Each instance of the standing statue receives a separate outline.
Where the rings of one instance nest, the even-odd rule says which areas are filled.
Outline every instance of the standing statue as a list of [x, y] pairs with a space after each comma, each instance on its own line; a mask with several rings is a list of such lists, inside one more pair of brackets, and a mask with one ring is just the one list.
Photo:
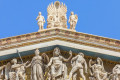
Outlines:
[[49, 61], [49, 58], [48, 57], [45, 53], [40, 56], [39, 55], [40, 51], [37, 49], [36, 48], [35, 54], [34, 58], [33, 56], [31, 63], [26, 67], [30, 67], [31, 65], [31, 80], [44, 80], [45, 68], [45, 63], [46, 65]]
[[108, 73], [106, 72], [104, 68], [103, 61], [102, 62], [101, 58], [97, 58], [97, 63], [92, 65], [92, 58], [89, 62], [90, 72], [91, 77], [88, 79], [93, 80], [106, 80], [107, 78]]
[[36, 19], [37, 21], [38, 19], [38, 23], [39, 29], [38, 31], [43, 30], [43, 28], [45, 21], [44, 16], [41, 15], [41, 12], [39, 12], [39, 14]]
[[72, 76], [73, 74], [73, 79], [72, 80], [76, 80], [77, 72], [79, 69], [80, 74], [83, 79], [84, 80], [86, 80], [86, 78], [84, 74], [83, 67], [83, 63], [85, 67], [85, 73], [87, 73], [87, 64], [85, 59], [84, 58], [84, 54], [80, 52], [79, 54], [78, 52], [78, 55], [72, 58], [71, 62], [72, 64], [72, 69], [69, 75], [69, 80], [71, 80]]
[[120, 80], [120, 65], [118, 64], [113, 68], [112, 73], [109, 78], [109, 80]]
[[69, 17], [69, 21], [68, 21], [70, 24], [70, 29], [75, 30], [76, 25], [78, 20], [78, 16], [73, 14], [75, 13], [73, 12], [71, 12], [71, 16]]
[[2, 72], [3, 70], [6, 66], [7, 65], [4, 65], [0, 67], [0, 80], [3, 80], [3, 76]]
[[72, 51], [69, 52], [70, 55], [68, 59], [65, 59], [62, 55], [61, 57], [60, 49], [57, 47], [56, 47], [53, 52], [53, 56], [50, 60], [50, 61], [47, 66], [48, 67], [50, 67], [49, 78], [49, 80], [66, 80], [67, 78], [67, 67], [65, 63], [63, 62], [67, 62], [71, 59], [72, 55]]
[[[17, 59], [14, 59], [11, 61], [12, 64], [9, 63], [7, 65], [9, 65], [10, 68], [7, 68], [11, 70], [8, 70], [6, 69], [7, 71], [11, 71], [9, 72], [9, 80], [25, 80], [25, 67], [26, 67], [26, 65], [28, 62], [22, 64], [19, 64], [17, 63]], [[6, 80], [8, 80], [6, 79]], [[12, 65], [13, 64], [13, 65]], [[8, 73], [8, 72], [7, 72]], [[6, 76], [7, 76], [7, 75]]]

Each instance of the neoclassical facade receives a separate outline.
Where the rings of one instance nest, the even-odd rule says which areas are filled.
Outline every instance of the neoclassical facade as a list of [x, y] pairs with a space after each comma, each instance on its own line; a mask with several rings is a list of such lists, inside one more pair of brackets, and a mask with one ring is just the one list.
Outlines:
[[[76, 26], [78, 20], [78, 16], [72, 12], [68, 20], [66, 16], [67, 10], [67, 8], [65, 4], [58, 1], [55, 2], [50, 4], [47, 9], [48, 15], [46, 20], [43, 15], [42, 17], [42, 12], [39, 12], [39, 14], [36, 19], [38, 22], [39, 29], [38, 32], [35, 32], [7, 38], [1, 39], [0, 40], [0, 80], [120, 80], [120, 40], [117, 40], [99, 36], [78, 32], [76, 32], [75, 27], [80, 26], [78, 25]], [[47, 29], [44, 29], [44, 23], [47, 23]], [[70, 25], [68, 29], [67, 24], [67, 20]]]

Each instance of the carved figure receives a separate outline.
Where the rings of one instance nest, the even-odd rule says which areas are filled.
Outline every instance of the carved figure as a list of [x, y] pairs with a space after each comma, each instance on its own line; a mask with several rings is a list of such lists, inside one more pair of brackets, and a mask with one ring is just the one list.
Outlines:
[[[65, 59], [63, 56], [60, 55], [62, 53], [60, 53], [60, 49], [58, 47], [55, 48], [53, 52], [53, 57], [50, 59], [50, 62], [48, 63], [47, 67], [50, 67], [50, 72], [49, 72], [49, 80], [66, 80], [67, 79], [67, 67], [66, 64], [64, 62], [68, 62], [71, 58], [72, 57], [72, 51], [69, 52], [70, 55], [68, 59]], [[63, 61], [65, 61], [63, 62]]]
[[120, 65], [118, 64], [113, 68], [112, 73], [109, 78], [109, 80], [120, 80]]
[[41, 15], [41, 12], [39, 12], [39, 14], [36, 19], [37, 20], [38, 20], [39, 31], [42, 30], [43, 30], [43, 28], [45, 21], [44, 16]]
[[104, 68], [103, 61], [102, 62], [101, 58], [97, 58], [97, 63], [92, 65], [92, 60], [91, 58], [89, 62], [90, 72], [90, 76], [91, 74], [90, 80], [106, 80], [107, 78], [108, 73], [106, 72]]
[[72, 58], [71, 62], [72, 66], [72, 69], [69, 75], [69, 80], [71, 80], [72, 76], [73, 74], [73, 79], [72, 80], [76, 80], [77, 72], [79, 69], [80, 74], [83, 79], [84, 80], [86, 80], [86, 78], [84, 74], [83, 67], [84, 64], [85, 66], [85, 73], [87, 73], [87, 64], [85, 59], [84, 58], [84, 54], [80, 52], [79, 54], [78, 52], [78, 55]]
[[67, 16], [66, 15], [67, 9], [66, 5], [62, 3], [62, 4], [58, 1], [57, 0], [54, 4], [52, 3], [48, 6], [47, 10], [48, 14], [47, 23], [47, 28], [59, 27], [63, 28], [67, 28]]
[[4, 65], [0, 67], [0, 80], [4, 79], [3, 78], [3, 73], [2, 75], [3, 69], [4, 69], [6, 65]]
[[69, 21], [68, 21], [70, 24], [70, 29], [75, 30], [76, 25], [78, 20], [78, 16], [73, 14], [75, 13], [73, 12], [71, 12], [71, 16], [69, 17]]
[[30, 67], [31, 65], [31, 80], [44, 80], [45, 66], [45, 62], [47, 64], [48, 61], [49, 63], [49, 58], [48, 57], [45, 53], [40, 56], [39, 55], [40, 52], [37, 48], [35, 51], [35, 56], [33, 57], [31, 63], [26, 67]]
[[9, 79], [12, 80], [25, 80], [25, 67], [28, 62], [22, 64], [18, 64], [17, 61], [17, 59], [14, 59], [10, 62], [14, 65], [11, 65], [11, 69], [8, 71], [10, 71], [9, 74]]

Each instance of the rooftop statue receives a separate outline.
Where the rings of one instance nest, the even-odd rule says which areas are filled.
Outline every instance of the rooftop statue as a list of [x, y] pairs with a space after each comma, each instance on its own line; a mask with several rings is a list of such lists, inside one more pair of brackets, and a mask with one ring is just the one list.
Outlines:
[[38, 31], [43, 30], [44, 25], [45, 21], [44, 16], [41, 15], [41, 12], [39, 12], [39, 14], [36, 19], [37, 21], [38, 19], [38, 23], [39, 29]]
[[58, 1], [57, 0], [54, 4], [52, 3], [48, 6], [47, 10], [48, 14], [47, 23], [47, 28], [49, 28], [58, 27], [67, 28], [67, 15], [66, 17], [67, 7], [66, 8], [65, 4], [61, 3]]
[[[56, 28], [56, 27], [60, 28], [67, 29], [67, 18], [66, 14], [67, 12], [67, 8], [65, 4], [61, 3], [58, 1], [55, 2], [50, 4], [49, 5], [47, 9], [47, 14], [48, 12], [47, 19], [47, 28]], [[75, 31], [75, 28], [78, 20], [78, 16], [76, 14], [75, 16], [73, 12], [71, 12], [71, 16], [69, 17], [70, 29], [74, 31]], [[39, 31], [43, 30], [43, 28], [45, 21], [44, 17], [40, 14], [42, 13], [40, 11], [39, 14], [37, 18], [35, 19], [38, 20]]]
[[68, 21], [70, 24], [70, 29], [75, 30], [76, 25], [78, 20], [78, 16], [73, 14], [75, 13], [73, 12], [71, 12], [71, 16], [69, 17], [69, 21]]

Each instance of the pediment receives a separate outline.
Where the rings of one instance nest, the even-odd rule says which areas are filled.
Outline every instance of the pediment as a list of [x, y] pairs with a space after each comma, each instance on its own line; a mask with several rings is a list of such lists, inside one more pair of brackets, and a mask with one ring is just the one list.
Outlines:
[[[13, 37], [6, 38], [4, 39], [0, 39], [0, 60], [5, 61], [3, 60], [7, 60], [20, 56], [17, 53], [16, 49], [18, 49], [22, 57], [27, 56], [34, 54], [34, 51], [37, 47], [42, 53], [45, 52], [53, 50], [57, 45], [62, 51], [67, 51], [71, 50], [76, 54], [80, 52], [82, 52], [86, 55], [84, 56], [89, 56], [93, 58], [95, 57], [95, 58], [99, 57], [106, 60], [110, 61], [119, 62], [120, 60], [120, 47], [119, 40], [111, 39], [98, 36], [87, 34], [73, 31], [66, 29], [58, 28], [54, 28], [52, 29], [48, 29], [38, 32], [31, 33], [17, 36]], [[108, 41], [110, 42], [105, 42]]]

